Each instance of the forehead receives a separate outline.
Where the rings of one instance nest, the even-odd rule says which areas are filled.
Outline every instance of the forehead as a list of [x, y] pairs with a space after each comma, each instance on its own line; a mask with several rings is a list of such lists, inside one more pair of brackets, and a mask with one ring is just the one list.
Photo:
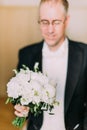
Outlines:
[[50, 3], [46, 2], [44, 4], [43, 2], [40, 6], [39, 13], [40, 18], [43, 19], [56, 19], [64, 17], [64, 8], [62, 4], [60, 3], [52, 3], [48, 2]]

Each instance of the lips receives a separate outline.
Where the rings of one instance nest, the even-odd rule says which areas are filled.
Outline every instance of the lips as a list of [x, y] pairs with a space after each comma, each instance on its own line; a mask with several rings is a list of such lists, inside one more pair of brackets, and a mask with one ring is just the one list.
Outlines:
[[50, 39], [54, 39], [55, 37], [56, 36], [52, 34], [48, 34], [47, 36], [46, 34], [46, 38]]
[[53, 36], [49, 36], [48, 35], [47, 40], [55, 40], [55, 37]]

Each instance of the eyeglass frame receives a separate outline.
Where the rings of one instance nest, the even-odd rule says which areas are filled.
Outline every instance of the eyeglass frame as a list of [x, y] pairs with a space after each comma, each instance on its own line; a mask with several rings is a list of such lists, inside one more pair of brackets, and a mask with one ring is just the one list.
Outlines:
[[43, 28], [47, 28], [50, 24], [54, 26], [55, 27], [60, 26], [62, 22], [64, 25], [64, 23], [66, 19], [67, 18], [63, 19], [65, 20], [55, 19], [50, 22], [49, 20], [45, 19], [38, 20], [38, 22]]

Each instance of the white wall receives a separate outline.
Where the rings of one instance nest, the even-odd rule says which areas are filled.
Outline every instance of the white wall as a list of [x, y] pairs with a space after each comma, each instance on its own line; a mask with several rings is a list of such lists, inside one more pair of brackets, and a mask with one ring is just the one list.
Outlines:
[[71, 7], [73, 6], [82, 7], [86, 6], [87, 8], [87, 0], [68, 0]]
[[69, 0], [70, 5], [69, 12], [70, 16], [70, 20], [69, 25], [67, 31], [68, 36], [72, 39], [80, 41], [87, 43], [87, 0]]

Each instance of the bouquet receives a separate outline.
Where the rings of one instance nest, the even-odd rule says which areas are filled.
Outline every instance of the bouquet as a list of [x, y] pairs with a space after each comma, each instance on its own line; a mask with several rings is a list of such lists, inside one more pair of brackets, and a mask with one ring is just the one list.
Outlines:
[[[42, 111], [49, 111], [49, 115], [50, 114], [52, 109], [53, 109], [54, 105], [55, 104], [57, 103], [56, 98], [56, 87], [53, 82], [49, 80], [47, 76], [39, 71], [38, 64], [37, 62], [34, 67], [34, 71], [32, 71], [27, 67], [24, 65], [23, 64], [23, 68], [21, 68], [19, 72], [16, 70], [14, 70], [15, 74], [15, 76], [11, 78], [9, 82], [7, 84], [7, 93], [8, 97], [6, 101], [6, 104], [10, 102], [16, 105], [17, 104], [23, 105], [25, 106], [29, 106], [30, 112], [34, 114], [34, 116], [38, 116]], [[12, 122], [12, 124], [18, 127], [22, 127], [26, 119], [26, 117], [16, 117]]]

